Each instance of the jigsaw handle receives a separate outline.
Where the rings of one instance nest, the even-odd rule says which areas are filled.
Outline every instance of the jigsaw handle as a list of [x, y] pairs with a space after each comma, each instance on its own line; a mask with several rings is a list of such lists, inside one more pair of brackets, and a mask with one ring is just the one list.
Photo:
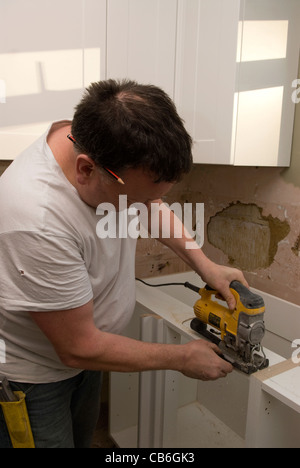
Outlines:
[[[247, 310], [254, 310], [263, 308], [265, 305], [263, 298], [257, 294], [254, 293], [241, 283], [237, 281], [233, 281], [230, 285], [230, 288], [238, 294], [241, 302]], [[199, 287], [187, 282], [183, 285], [187, 288], [201, 295], [201, 290]], [[210, 292], [215, 295], [220, 294], [216, 290], [212, 288], [207, 284], [204, 289], [208, 293]]]
[[[233, 281], [230, 285], [230, 289], [234, 291], [239, 295], [239, 299], [246, 309], [250, 310], [263, 308], [265, 305], [263, 298], [257, 294], [254, 293], [249, 289], [241, 283], [237, 281]], [[206, 285], [205, 290], [212, 293], [217, 295], [219, 293], [208, 285]]]
[[257, 294], [256, 294], [251, 291], [241, 283], [237, 281], [233, 281], [230, 286], [230, 288], [237, 292], [239, 296], [241, 302], [244, 306], [245, 308], [249, 310], [258, 309], [265, 307], [265, 304], [263, 298]]

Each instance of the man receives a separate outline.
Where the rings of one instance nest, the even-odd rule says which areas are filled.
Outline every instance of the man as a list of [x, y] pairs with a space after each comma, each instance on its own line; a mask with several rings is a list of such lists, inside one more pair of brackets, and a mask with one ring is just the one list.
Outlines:
[[[14, 390], [24, 390], [36, 446], [44, 448], [55, 447], [89, 447], [99, 412], [99, 397], [102, 371], [134, 372], [159, 369], [173, 369], [195, 379], [212, 380], [225, 377], [233, 368], [218, 356], [218, 347], [201, 340], [182, 345], [166, 345], [143, 343], [118, 335], [130, 319], [135, 305], [135, 279], [134, 270], [136, 241], [130, 237], [101, 239], [95, 234], [99, 217], [96, 211], [100, 203], [110, 203], [119, 210], [119, 195], [127, 196], [128, 204], [143, 203], [150, 207], [152, 202], [161, 203], [162, 198], [192, 165], [191, 139], [184, 128], [173, 103], [161, 89], [128, 81], [121, 82], [109, 81], [92, 84], [77, 108], [72, 122], [64, 121], [53, 124], [47, 133], [15, 160], [0, 180], [0, 249], [1, 253], [0, 296], [0, 337], [6, 345], [6, 362], [0, 365], [0, 373], [6, 375]], [[186, 250], [187, 233], [179, 240], [171, 233], [170, 239], [161, 239], [193, 268], [205, 281], [221, 293], [232, 309], [236, 305], [228, 287], [233, 279], [246, 283], [241, 272], [213, 264], [199, 248]], [[8, 435], [2, 420], [0, 446], [9, 446]], [[178, 227], [179, 220], [172, 216], [172, 225]]]

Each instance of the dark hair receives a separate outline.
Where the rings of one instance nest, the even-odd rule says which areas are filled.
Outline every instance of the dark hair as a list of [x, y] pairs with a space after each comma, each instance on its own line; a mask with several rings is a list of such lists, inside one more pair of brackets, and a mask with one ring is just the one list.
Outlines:
[[77, 149], [83, 152], [93, 159], [98, 166], [105, 167], [117, 172], [124, 169], [141, 167], [155, 175], [155, 182], [176, 182], [186, 173], [190, 171], [192, 164], [192, 140], [186, 130], [173, 102], [165, 92], [156, 86], [139, 84], [129, 80], [119, 81], [109, 80], [92, 84], [87, 90], [82, 100], [76, 108], [72, 126], [72, 133], [76, 143]]

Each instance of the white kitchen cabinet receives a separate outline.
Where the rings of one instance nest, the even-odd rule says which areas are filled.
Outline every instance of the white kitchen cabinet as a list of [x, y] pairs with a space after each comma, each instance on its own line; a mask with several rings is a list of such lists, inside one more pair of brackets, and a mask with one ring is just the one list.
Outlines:
[[105, 77], [106, 47], [106, 0], [26, 0], [0, 1], [0, 93], [0, 159], [13, 159], [45, 131], [52, 121], [73, 117], [74, 108], [81, 98], [84, 87]]
[[300, 0], [179, 0], [178, 21], [178, 41], [176, 65], [176, 103], [195, 141], [194, 158], [196, 163], [228, 164], [246, 166], [288, 166], [290, 162], [295, 105], [292, 101], [292, 83], [298, 75]]
[[194, 140], [194, 163], [260, 166], [288, 166], [290, 162], [295, 106], [291, 98], [294, 92], [293, 83], [298, 76], [300, 0], [43, 0], [0, 2], [0, 159], [12, 159], [46, 129], [51, 121], [72, 116], [74, 107], [80, 99], [84, 87], [97, 80], [107, 78], [121, 79], [128, 78], [162, 87], [174, 100]]
[[[120, 448], [172, 448], [176, 449], [199, 448], [299, 448], [300, 414], [300, 368], [298, 359], [300, 348], [295, 349], [295, 337], [299, 337], [300, 325], [300, 307], [260, 291], [254, 291], [263, 297], [266, 307], [265, 321], [266, 325], [266, 333], [263, 344], [266, 355], [270, 362], [269, 368], [249, 376], [235, 369], [227, 378], [216, 381], [206, 382], [190, 379], [175, 371], [155, 371], [127, 374], [114, 372], [110, 374], [110, 435]], [[128, 337], [148, 342], [181, 345], [200, 338], [190, 327], [194, 315], [193, 307], [198, 295], [179, 286], [170, 286], [156, 289], [154, 294], [153, 289], [138, 283], [136, 293], [137, 301], [135, 311], [131, 321], [124, 333]], [[200, 278], [192, 272], [148, 279], [152, 284], [169, 283], [184, 283], [188, 281], [200, 287], [204, 286]]]
[[153, 84], [162, 87], [170, 96], [174, 98], [175, 74], [176, 39], [177, 7], [177, 0], [108, 0], [107, 43], [107, 77], [117, 79], [129, 78], [145, 84]]

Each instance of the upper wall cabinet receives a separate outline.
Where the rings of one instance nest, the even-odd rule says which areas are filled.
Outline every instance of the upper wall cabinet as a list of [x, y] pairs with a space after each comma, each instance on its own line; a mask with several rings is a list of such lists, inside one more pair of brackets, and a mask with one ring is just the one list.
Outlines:
[[75, 106], [81, 98], [84, 87], [94, 81], [105, 78], [106, 46], [106, 0], [12, 0], [14, 1], [0, 1], [0, 159], [12, 159], [44, 132], [53, 120], [72, 118]]
[[178, 28], [175, 100], [190, 132], [195, 140], [194, 157], [196, 163], [206, 163], [257, 166], [288, 166], [290, 162], [295, 105], [292, 101], [292, 82], [298, 77], [300, 1], [295, 0], [178, 0]]
[[106, 78], [128, 78], [162, 87], [174, 100], [194, 140], [194, 161], [200, 163], [263, 166], [288, 166], [290, 162], [295, 105], [292, 101], [292, 84], [298, 75], [300, 19], [300, 0], [42, 0], [0, 1], [0, 159], [11, 159], [45, 130], [51, 121], [71, 117], [75, 106], [82, 96], [83, 89], [93, 81]]

